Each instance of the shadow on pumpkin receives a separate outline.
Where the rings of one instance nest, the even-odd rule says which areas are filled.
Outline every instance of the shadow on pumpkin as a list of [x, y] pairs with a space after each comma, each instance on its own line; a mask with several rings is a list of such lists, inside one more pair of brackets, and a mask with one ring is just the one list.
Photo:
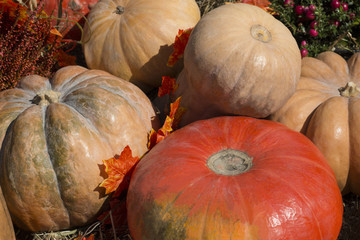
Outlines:
[[150, 95], [157, 94], [158, 87], [160, 87], [162, 82], [162, 77], [165, 76], [173, 77], [177, 77], [180, 72], [183, 68], [184, 64], [183, 63], [183, 58], [179, 59], [176, 64], [172, 67], [167, 66], [167, 64], [169, 57], [172, 53], [174, 49], [172, 44], [170, 45], [164, 45], [160, 46], [159, 52], [155, 55], [149, 59], [149, 61], [144, 64], [140, 69], [133, 74], [129, 81], [136, 85], [144, 91], [149, 97], [151, 99]]

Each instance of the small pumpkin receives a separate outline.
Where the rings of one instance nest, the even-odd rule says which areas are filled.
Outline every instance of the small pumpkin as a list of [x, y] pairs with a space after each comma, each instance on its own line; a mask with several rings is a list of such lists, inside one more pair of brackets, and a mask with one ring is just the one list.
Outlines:
[[177, 79], [179, 86], [175, 93], [176, 97], [182, 96], [182, 104], [187, 110], [183, 117], [182, 125], [201, 119], [224, 115], [243, 115], [260, 118], [265, 117], [279, 109], [295, 91], [298, 80], [300, 76], [301, 60], [300, 52], [295, 39], [287, 27], [261, 8], [246, 3], [235, 3], [221, 6], [204, 15], [192, 31], [184, 52], [184, 68]]
[[56, 72], [53, 78], [49, 79], [36, 75], [30, 75], [20, 80], [19, 87], [0, 92], [0, 183], [14, 223], [21, 229], [32, 231], [56, 231], [84, 225], [94, 220], [106, 199], [97, 188], [103, 179], [99, 166], [106, 160], [120, 153], [128, 144], [135, 156], [142, 156], [147, 150], [148, 135], [152, 127], [152, 122], [155, 114], [149, 99], [138, 87], [126, 81], [100, 70], [91, 70], [78, 66], [63, 67]]
[[3, 196], [1, 188], [0, 189], [0, 239], [9, 240], [15, 240], [15, 234], [12, 221], [8, 210], [7, 205]]
[[346, 61], [343, 57], [336, 53], [327, 51], [319, 54], [316, 58], [310, 57], [303, 58], [301, 76], [296, 92], [283, 107], [273, 114], [270, 119], [285, 124], [290, 128], [304, 134], [313, 141], [322, 152], [335, 173], [339, 187], [344, 193], [351, 191], [352, 193], [360, 194], [360, 154], [359, 146], [360, 142], [360, 126], [358, 119], [360, 119], [360, 53], [355, 53], [351, 58]]
[[333, 172], [322, 154], [310, 140], [301, 134], [273, 121], [237, 116], [225, 116], [195, 122], [176, 131], [159, 143], [140, 160], [132, 175], [127, 197], [128, 223], [131, 236], [134, 240], [147, 239], [304, 239], [336, 239], [340, 231], [342, 222], [343, 206], [342, 197]]
[[194, 26], [200, 18], [200, 11], [197, 3], [193, 0], [101, 0], [90, 12], [88, 18], [89, 25], [85, 25], [84, 32], [84, 41], [83, 48], [86, 62], [88, 67], [105, 70], [111, 73], [135, 84], [147, 92], [161, 85], [162, 76], [174, 76], [178, 74], [183, 66], [180, 60], [175, 66], [171, 67], [167, 66], [168, 59], [173, 50], [172, 46], [179, 29], [186, 29]]

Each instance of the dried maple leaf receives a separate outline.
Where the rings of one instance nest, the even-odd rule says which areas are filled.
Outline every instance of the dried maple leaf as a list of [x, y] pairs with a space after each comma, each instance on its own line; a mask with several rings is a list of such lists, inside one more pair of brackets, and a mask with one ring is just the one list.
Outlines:
[[62, 67], [68, 66], [71, 65], [76, 65], [76, 56], [73, 56], [66, 53], [63, 49], [59, 49], [57, 58], [59, 66]]
[[181, 107], [179, 107], [180, 105], [181, 97], [178, 97], [175, 102], [171, 103], [170, 106], [170, 112], [168, 116], [167, 115], [163, 125], [157, 132], [153, 129], [151, 131], [148, 142], [148, 150], [152, 149], [155, 145], [161, 141], [166, 137], [172, 132], [175, 130], [178, 125], [181, 119], [182, 114], [185, 112], [185, 108]]
[[186, 46], [193, 28], [189, 28], [184, 30], [183, 29], [179, 29], [177, 36], [175, 37], [175, 41], [173, 47], [174, 48], [173, 52], [169, 57], [167, 65], [167, 66], [173, 67], [177, 61], [183, 56], [185, 49]]
[[166, 76], [163, 76], [162, 79], [162, 83], [160, 87], [159, 88], [158, 93], [158, 97], [161, 97], [167, 94], [171, 94], [170, 95], [174, 93], [178, 86], [178, 84], [176, 84], [176, 80], [177, 79]]
[[139, 160], [139, 157], [133, 157], [130, 147], [126, 146], [121, 153], [120, 156], [116, 155], [115, 157], [105, 160], [103, 160], [105, 167], [105, 171], [109, 176], [98, 186], [106, 188], [105, 194], [108, 194], [112, 192], [116, 191], [127, 175], [131, 172], [133, 168]]

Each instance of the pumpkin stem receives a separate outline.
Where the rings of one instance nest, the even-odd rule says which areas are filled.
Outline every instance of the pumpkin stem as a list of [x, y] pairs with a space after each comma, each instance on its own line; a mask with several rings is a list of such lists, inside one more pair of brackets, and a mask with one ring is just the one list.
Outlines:
[[124, 13], [124, 7], [122, 6], [117, 6], [115, 11], [113, 12], [120, 15]]
[[355, 97], [359, 95], [360, 93], [360, 88], [356, 86], [357, 85], [353, 82], [351, 81], [347, 83], [345, 87], [342, 87], [338, 89], [340, 93], [341, 96], [348, 97]]
[[246, 153], [238, 150], [232, 149], [226, 149], [218, 152], [210, 156], [207, 161], [207, 165], [209, 169], [218, 174], [230, 176], [231, 175], [238, 175], [247, 172], [252, 166], [252, 158]]
[[265, 43], [270, 42], [272, 40], [272, 36], [270, 32], [270, 31], [263, 26], [258, 24], [251, 26], [250, 32], [252, 37], [257, 40]]
[[61, 94], [62, 93], [51, 90], [46, 90], [38, 93], [36, 95], [31, 101], [32, 104], [34, 104], [42, 106], [46, 106], [52, 103], [56, 103], [59, 102], [59, 98]]

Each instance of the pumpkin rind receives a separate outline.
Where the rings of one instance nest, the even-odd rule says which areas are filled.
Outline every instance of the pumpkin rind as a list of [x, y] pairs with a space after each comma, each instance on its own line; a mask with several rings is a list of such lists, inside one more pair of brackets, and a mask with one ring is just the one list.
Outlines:
[[84, 41], [83, 48], [86, 62], [89, 68], [102, 69], [131, 82], [135, 84], [145, 91], [148, 91], [161, 85], [162, 76], [169, 76], [173, 77], [178, 74], [183, 66], [181, 61], [173, 67], [166, 66], [169, 57], [173, 50], [172, 46], [179, 29], [186, 29], [194, 26], [200, 18], [200, 11], [198, 6], [194, 0], [174, 0], [170, 1], [166, 0], [103, 0], [98, 2], [90, 12], [88, 18], [89, 24], [84, 26]]
[[91, 70], [78, 66], [71, 66], [60, 69], [51, 80], [35, 75], [27, 76], [20, 81], [19, 88], [6, 90], [0, 93], [0, 138], [2, 145], [0, 154], [1, 168], [0, 181], [9, 210], [16, 225], [24, 230], [37, 231], [55, 231], [83, 225], [94, 220], [106, 199], [97, 188], [103, 179], [99, 167], [104, 159], [108, 159], [121, 152], [126, 145], [130, 146], [134, 156], [140, 156], [147, 151], [147, 140], [155, 115], [150, 101], [142, 91], [134, 85], [110, 74], [99, 70]]
[[300, 51], [294, 38], [289, 30], [282, 23], [260, 8], [249, 4], [239, 3], [220, 6], [203, 16], [193, 30], [185, 49], [184, 58], [184, 68], [177, 79], [179, 86], [175, 93], [176, 97], [182, 96], [182, 104], [187, 110], [183, 117], [182, 125], [201, 119], [224, 115], [243, 115], [262, 118], [267, 116], [280, 108], [294, 92], [300, 75], [301, 61]]
[[15, 233], [13, 228], [13, 224], [4, 198], [2, 192], [1, 187], [0, 190], [0, 220], [1, 218], [0, 225], [0, 239], [9, 240], [15, 240]]
[[284, 106], [271, 116], [270, 119], [284, 124], [291, 128], [304, 134], [313, 141], [322, 152], [335, 173], [339, 187], [344, 193], [351, 191], [352, 193], [360, 194], [360, 167], [358, 167], [360, 160], [360, 152], [358, 152], [360, 127], [358, 123], [360, 106], [360, 98], [359, 94], [351, 97], [340, 95], [339, 89], [345, 87], [350, 81], [360, 86], [360, 54], [356, 53], [347, 61], [338, 54], [329, 51], [321, 53], [315, 58], [307, 57], [302, 59], [302, 71], [298, 86], [295, 93]]
[[[321, 153], [311, 141], [301, 134], [275, 122], [245, 117], [220, 117], [195, 122], [176, 131], [159, 143], [140, 160], [132, 175], [127, 197], [128, 225], [133, 240], [148, 239], [320, 239], [336, 239], [340, 231], [343, 211], [342, 198], [334, 174]], [[208, 167], [209, 159], [225, 151], [230, 155], [233, 151], [239, 151], [252, 158], [252, 166], [239, 174], [216, 173]], [[235, 158], [229, 158], [229, 167], [225, 170], [233, 172], [236, 167]]]

